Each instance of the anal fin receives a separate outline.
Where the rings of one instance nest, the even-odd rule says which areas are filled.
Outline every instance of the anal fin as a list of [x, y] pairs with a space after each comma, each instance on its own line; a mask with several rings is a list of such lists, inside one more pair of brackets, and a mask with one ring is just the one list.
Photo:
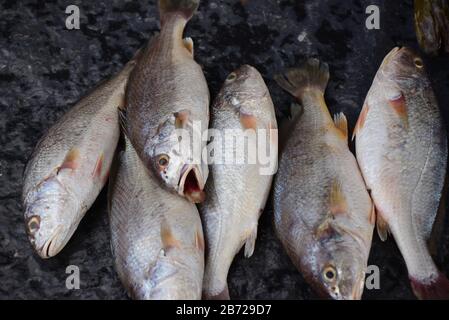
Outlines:
[[346, 141], [348, 141], [348, 126], [347, 119], [343, 112], [341, 112], [339, 113], [334, 115], [334, 122], [336, 127], [342, 138]]
[[388, 237], [389, 231], [390, 233], [388, 224], [384, 219], [379, 211], [377, 211], [376, 221], [377, 231], [379, 236], [382, 241], [386, 241]]
[[252, 230], [246, 240], [245, 245], [244, 254], [245, 258], [248, 258], [252, 256], [254, 252], [255, 248], [255, 244], [257, 237], [257, 224]]
[[194, 54], [194, 43], [192, 38], [188, 37], [186, 38], [184, 38], [183, 41], [184, 47], [189, 51], [193, 58]]

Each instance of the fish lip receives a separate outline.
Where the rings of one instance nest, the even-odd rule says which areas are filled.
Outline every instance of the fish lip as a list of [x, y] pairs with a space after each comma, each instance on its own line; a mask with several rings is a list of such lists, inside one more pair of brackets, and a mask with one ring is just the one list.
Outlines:
[[196, 182], [201, 192], [202, 191], [203, 191], [205, 183], [205, 182], [197, 165], [187, 165], [187, 164], [182, 167], [179, 181], [178, 186], [178, 194], [182, 196], [186, 197], [185, 190], [185, 183], [187, 179], [187, 178], [192, 171], [195, 175]]
[[60, 230], [61, 232], [63, 228], [61, 225], [57, 227], [55, 231], [52, 235], [44, 244], [40, 249], [36, 250], [40, 257], [44, 259], [46, 259], [50, 258], [54, 256], [60, 252], [61, 248], [60, 248], [55, 251], [53, 248], [56, 240], [60, 234]]
[[404, 47], [395, 46], [386, 56], [385, 56], [381, 64], [380, 68], [383, 69], [400, 51], [404, 49]]

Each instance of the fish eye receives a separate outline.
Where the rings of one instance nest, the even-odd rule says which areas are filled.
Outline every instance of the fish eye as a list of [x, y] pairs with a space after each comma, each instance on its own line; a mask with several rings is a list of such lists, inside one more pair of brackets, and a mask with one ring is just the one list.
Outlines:
[[230, 73], [226, 79], [226, 81], [230, 81], [228, 82], [234, 81], [237, 77], [236, 73], [234, 72], [231, 73], [231, 75]]
[[418, 68], [422, 68], [424, 66], [423, 63], [422, 59], [420, 58], [415, 58], [414, 61], [415, 66]]
[[337, 272], [335, 268], [332, 266], [327, 266], [323, 271], [323, 277], [326, 281], [331, 282], [335, 280], [337, 276]]
[[160, 167], [165, 168], [169, 163], [169, 156], [164, 154], [158, 157], [158, 163]]
[[27, 225], [28, 227], [29, 232], [32, 233], [36, 232], [39, 229], [40, 225], [40, 220], [39, 216], [32, 216], [28, 221]]

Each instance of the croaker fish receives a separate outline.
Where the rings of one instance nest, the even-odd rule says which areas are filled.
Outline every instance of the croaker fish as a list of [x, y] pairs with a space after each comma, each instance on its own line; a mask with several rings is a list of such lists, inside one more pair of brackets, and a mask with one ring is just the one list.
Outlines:
[[[207, 166], [201, 159], [201, 152], [206, 145], [206, 139], [201, 139], [202, 131], [208, 129], [209, 115], [209, 93], [206, 81], [201, 68], [193, 59], [193, 41], [189, 38], [183, 39], [183, 30], [199, 5], [199, 0], [159, 0], [161, 23], [161, 32], [149, 44], [137, 66], [132, 73], [127, 91], [127, 110], [123, 117], [123, 124], [132, 143], [146, 167], [152, 170], [164, 186], [196, 203], [204, 200], [203, 188], [208, 175]], [[185, 135], [180, 135], [181, 129]]]
[[137, 299], [153, 299], [157, 300], [176, 299], [200, 299], [204, 266], [204, 241], [200, 218], [196, 206], [185, 199], [162, 188], [151, 172], [148, 172], [126, 137], [125, 150], [119, 153], [117, 167], [111, 177], [109, 189], [109, 212], [112, 246], [116, 269], [123, 284], [132, 298]]
[[298, 99], [303, 105], [302, 112], [292, 109], [293, 118], [289, 137], [281, 153], [279, 167], [274, 186], [274, 220], [276, 232], [292, 261], [318, 294], [336, 299], [361, 299], [374, 225], [373, 206], [355, 159], [348, 147], [348, 131], [346, 118], [343, 113], [339, 113], [332, 119], [325, 103], [324, 94], [329, 78], [328, 65], [311, 58], [301, 68], [288, 70], [285, 74], [275, 77], [278, 84]]
[[443, 274], [438, 271], [428, 251], [427, 244], [438, 208], [445, 177], [447, 153], [446, 132], [430, 82], [426, 75], [422, 59], [409, 48], [394, 48], [384, 59], [369, 91], [355, 129], [357, 159], [377, 210], [377, 227], [380, 238], [385, 240], [390, 230], [406, 262], [413, 290], [418, 298], [449, 298], [449, 282]]
[[429, 54], [437, 54], [441, 49], [449, 53], [449, 0], [414, 0], [415, 27], [417, 39], [422, 49]]
[[24, 173], [23, 196], [23, 202], [26, 226], [30, 241], [37, 252], [42, 258], [48, 258], [57, 254], [69, 240], [85, 213], [91, 206], [107, 180], [110, 167], [120, 134], [118, 107], [123, 107], [124, 103], [125, 87], [130, 73], [136, 62], [136, 57], [128, 63], [120, 73], [100, 85], [87, 96], [82, 99], [55, 124], [48, 131], [37, 145]]
[[[245, 245], [244, 257], [249, 257], [253, 254], [257, 233], [258, 219], [265, 205], [272, 181], [272, 177], [277, 167], [277, 126], [273, 104], [268, 89], [265, 84], [262, 77], [256, 69], [248, 65], [244, 65], [229, 75], [216, 99], [212, 108], [212, 121], [211, 128], [221, 135], [220, 139], [214, 136], [210, 150], [214, 152], [213, 160], [217, 163], [210, 165], [210, 177], [205, 189], [208, 196], [205, 201], [200, 207], [206, 237], [207, 249], [206, 267], [203, 288], [203, 296], [208, 299], [229, 299], [227, 283], [228, 270], [236, 254]], [[247, 154], [239, 164], [225, 162], [226, 158], [219, 158], [227, 153], [237, 157], [233, 142], [227, 142], [225, 135], [229, 134], [234, 135], [230, 130], [236, 130], [234, 137], [243, 139], [248, 136], [248, 150], [253, 150], [252, 156], [256, 156], [259, 148], [263, 148], [263, 155], [270, 155], [271, 164], [250, 160], [251, 155]], [[262, 167], [268, 169], [270, 164], [272, 170], [263, 171]], [[221, 154], [217, 156], [217, 150], [221, 150]], [[262, 138], [256, 138], [259, 134]]]

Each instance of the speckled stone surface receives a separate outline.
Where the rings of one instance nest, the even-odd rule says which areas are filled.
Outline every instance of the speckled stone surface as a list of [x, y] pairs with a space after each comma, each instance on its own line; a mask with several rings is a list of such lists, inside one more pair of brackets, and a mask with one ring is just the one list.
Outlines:
[[[22, 170], [35, 144], [45, 131], [50, 126], [81, 97], [100, 81], [115, 73], [152, 34], [158, 30], [159, 20], [154, 0], [75, 0], [65, 1], [1, 0], [0, 5], [0, 269], [0, 299], [127, 299], [115, 272], [111, 256], [105, 190], [99, 197], [64, 250], [57, 257], [44, 261], [32, 252], [25, 233], [20, 200]], [[243, 6], [239, 0], [202, 0], [199, 11], [189, 24], [185, 34], [194, 38], [196, 59], [203, 66], [213, 98], [226, 75], [241, 64], [250, 64], [258, 68], [266, 80], [281, 119], [292, 101], [272, 80], [272, 76], [286, 67], [293, 66], [308, 56], [316, 56], [329, 63], [332, 77], [325, 97], [332, 112], [344, 111], [352, 129], [374, 75], [384, 55], [396, 44], [416, 47], [412, 1], [350, 0], [321, 0], [247, 0]], [[297, 270], [293, 266], [273, 232], [271, 203], [269, 203], [260, 221], [259, 235], [254, 256], [247, 260], [240, 253], [229, 271], [230, 296], [237, 299], [307, 299], [316, 298]], [[412, 299], [405, 266], [393, 239], [381, 244], [376, 234], [369, 262], [380, 267], [380, 290], [365, 290], [364, 299]], [[449, 115], [449, 56], [425, 59], [446, 121]], [[449, 226], [446, 222], [436, 262], [445, 273], [449, 275]], [[381, 11], [381, 30], [365, 29], [365, 8], [372, 3], [378, 5]], [[65, 29], [65, 8], [71, 4], [79, 5], [81, 12], [81, 30]], [[65, 286], [67, 265], [79, 265], [81, 276], [81, 290], [67, 290]]]

